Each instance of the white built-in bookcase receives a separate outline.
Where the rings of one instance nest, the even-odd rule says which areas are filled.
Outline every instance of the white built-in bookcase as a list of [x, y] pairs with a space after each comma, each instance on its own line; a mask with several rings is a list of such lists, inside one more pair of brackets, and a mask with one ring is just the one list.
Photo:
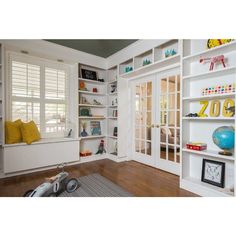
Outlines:
[[4, 49], [2, 44], [0, 44], [0, 171], [1, 171], [3, 167], [3, 162], [2, 164], [3, 157], [2, 159], [3, 152], [2, 145], [4, 141], [4, 99], [5, 101], [4, 96]]
[[[217, 47], [210, 49], [206, 49], [207, 40], [183, 40], [183, 47], [182, 72], [182, 147], [181, 151], [182, 157], [182, 164], [180, 180], [181, 187], [202, 196], [233, 196], [236, 194], [231, 190], [235, 185], [235, 153], [231, 156], [226, 156], [218, 154], [220, 150], [213, 142], [212, 135], [215, 129], [221, 126], [235, 126], [235, 117], [226, 117], [222, 116], [223, 101], [228, 98], [235, 99], [235, 93], [218, 94], [208, 95], [202, 95], [202, 89], [204, 88], [235, 83], [236, 73], [236, 41]], [[220, 161], [225, 163], [225, 188], [216, 187], [201, 181], [202, 165], [203, 158], [213, 160]], [[208, 114], [208, 117], [200, 118], [184, 117], [190, 112], [195, 113], [199, 112], [202, 106], [200, 103], [201, 100], [206, 100], [210, 102], [214, 100], [217, 100], [221, 102], [221, 112], [219, 117], [209, 117], [209, 105], [206, 110], [205, 114]], [[224, 55], [226, 59], [226, 68], [223, 68], [222, 64], [216, 64], [213, 71], [209, 71], [209, 63], [203, 64], [199, 62], [200, 57], [208, 57], [217, 56], [220, 55]], [[194, 151], [184, 148], [186, 147], [186, 143], [192, 141], [207, 143], [207, 151]]]

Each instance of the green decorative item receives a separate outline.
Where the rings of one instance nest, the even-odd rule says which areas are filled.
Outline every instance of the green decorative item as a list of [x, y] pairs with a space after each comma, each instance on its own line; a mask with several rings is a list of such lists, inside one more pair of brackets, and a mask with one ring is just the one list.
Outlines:
[[80, 116], [91, 116], [90, 111], [90, 109], [88, 108], [81, 108], [80, 111]]
[[143, 66], [145, 66], [151, 64], [151, 60], [147, 59], [144, 59], [143, 62]]
[[219, 153], [219, 154], [228, 156], [232, 156], [232, 151], [230, 151], [234, 148], [235, 140], [235, 128], [231, 126], [223, 126], [218, 128], [213, 132], [212, 139], [213, 137], [213, 142], [220, 148], [224, 150], [220, 152]]

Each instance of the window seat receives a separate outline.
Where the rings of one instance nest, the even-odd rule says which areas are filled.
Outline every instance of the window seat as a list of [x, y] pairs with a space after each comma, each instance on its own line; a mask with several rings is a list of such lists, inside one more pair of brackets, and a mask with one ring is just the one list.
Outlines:
[[57, 165], [64, 162], [68, 163], [71, 162], [79, 161], [79, 138], [51, 138], [49, 139], [42, 139], [29, 145], [25, 143], [9, 144], [3, 145], [3, 171], [5, 174], [26, 171]]
[[38, 141], [34, 142], [33, 143], [29, 145], [23, 142], [19, 143], [11, 144], [4, 144], [3, 147], [8, 147], [6, 148], [10, 147], [21, 146], [26, 146], [37, 145], [53, 143], [69, 142], [76, 141], [80, 141], [80, 138], [69, 138], [65, 137], [63, 138], [43, 138]]

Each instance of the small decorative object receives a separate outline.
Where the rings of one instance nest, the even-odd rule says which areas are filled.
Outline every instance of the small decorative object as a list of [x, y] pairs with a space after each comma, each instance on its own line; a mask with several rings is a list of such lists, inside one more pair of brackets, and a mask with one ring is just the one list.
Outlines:
[[68, 138], [71, 137], [72, 131], [72, 129], [70, 129], [67, 136]]
[[210, 87], [202, 89], [202, 95], [205, 96], [219, 94], [231, 93], [235, 93], [235, 91], [236, 83], [231, 83], [233, 84], [219, 85]]
[[81, 96], [80, 99], [80, 103], [83, 104], [90, 104], [85, 97]]
[[114, 143], [114, 151], [110, 154], [117, 155], [118, 155], [118, 145], [116, 140]]
[[91, 116], [91, 113], [89, 108], [81, 108], [80, 111], [80, 116]]
[[91, 133], [91, 135], [101, 135], [101, 128], [100, 121], [90, 121]]
[[86, 151], [81, 151], [80, 154], [81, 157], [85, 157], [93, 155], [92, 154], [92, 152], [88, 150], [84, 150]]
[[117, 92], [117, 88], [116, 84], [112, 84], [111, 86], [111, 90], [110, 93], [114, 93]]
[[232, 156], [232, 151], [230, 151], [234, 148], [235, 140], [235, 128], [231, 126], [223, 126], [218, 128], [213, 132], [213, 133], [212, 137], [215, 144], [216, 145], [221, 149], [223, 149], [223, 151], [220, 151], [219, 154], [228, 156]]
[[198, 113], [190, 113], [186, 115], [184, 116], [186, 117], [199, 117]]
[[113, 134], [113, 136], [117, 137], [118, 133], [118, 127], [114, 127]]
[[87, 123], [85, 122], [83, 122], [81, 126], [82, 126], [82, 128], [81, 137], [85, 137], [89, 135], [88, 134], [86, 131]]
[[219, 187], [224, 188], [225, 176], [225, 163], [211, 160], [203, 159], [201, 181], [204, 182], [214, 185]]
[[186, 144], [186, 148], [189, 149], [198, 151], [202, 151], [207, 149], [207, 145], [206, 143], [194, 142], [190, 142]]
[[131, 66], [126, 66], [125, 69], [125, 73], [127, 73], [133, 71], [133, 67]]
[[98, 91], [98, 89], [96, 88], [94, 88], [92, 89], [93, 93], [97, 93]]
[[95, 99], [93, 101], [94, 106], [95, 105], [103, 105]]
[[147, 59], [144, 59], [143, 62], [143, 66], [145, 66], [151, 64], [151, 60]]
[[198, 113], [198, 116], [201, 117], [208, 117], [208, 115], [204, 113], [207, 108], [207, 107], [209, 103], [209, 101], [200, 101], [200, 104], [203, 105], [201, 109]]
[[96, 154], [101, 154], [106, 153], [104, 142], [104, 140], [101, 140], [99, 145], [98, 150]]
[[105, 82], [105, 80], [103, 79], [98, 79], [99, 82]]
[[114, 117], [118, 117], [118, 110], [113, 110], [112, 115]]
[[231, 116], [232, 118], [235, 114], [235, 106], [232, 106], [228, 108], [225, 108], [226, 111], [229, 112], [230, 116], [229, 117]]
[[178, 53], [173, 49], [167, 49], [165, 52], [165, 57], [167, 58], [171, 56], [175, 55]]
[[230, 42], [234, 40], [232, 39], [208, 39], [207, 43], [207, 47], [208, 49], [216, 47]]
[[215, 64], [218, 63], [222, 63], [223, 67], [226, 67], [225, 63], [225, 59], [224, 55], [220, 55], [218, 56], [207, 58], [200, 58], [200, 63], [203, 63], [210, 62], [210, 66], [209, 70], [212, 71], [214, 67]]
[[84, 81], [79, 81], [79, 90], [88, 91], [88, 90], [85, 86], [85, 85]]
[[95, 71], [93, 71], [85, 69], [81, 69], [81, 74], [82, 78], [90, 80], [97, 80], [97, 72]]

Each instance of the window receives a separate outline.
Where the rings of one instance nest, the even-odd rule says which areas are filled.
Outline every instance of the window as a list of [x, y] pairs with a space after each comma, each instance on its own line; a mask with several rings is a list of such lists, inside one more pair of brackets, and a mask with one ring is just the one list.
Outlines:
[[9, 85], [10, 89], [10, 119], [14, 120], [19, 119], [25, 122], [32, 120], [34, 120], [40, 130], [42, 137], [63, 137], [66, 130], [67, 117], [68, 113], [67, 108], [68, 96], [68, 66], [51, 62], [37, 58], [14, 53], [10, 53], [9, 67], [10, 83]]

